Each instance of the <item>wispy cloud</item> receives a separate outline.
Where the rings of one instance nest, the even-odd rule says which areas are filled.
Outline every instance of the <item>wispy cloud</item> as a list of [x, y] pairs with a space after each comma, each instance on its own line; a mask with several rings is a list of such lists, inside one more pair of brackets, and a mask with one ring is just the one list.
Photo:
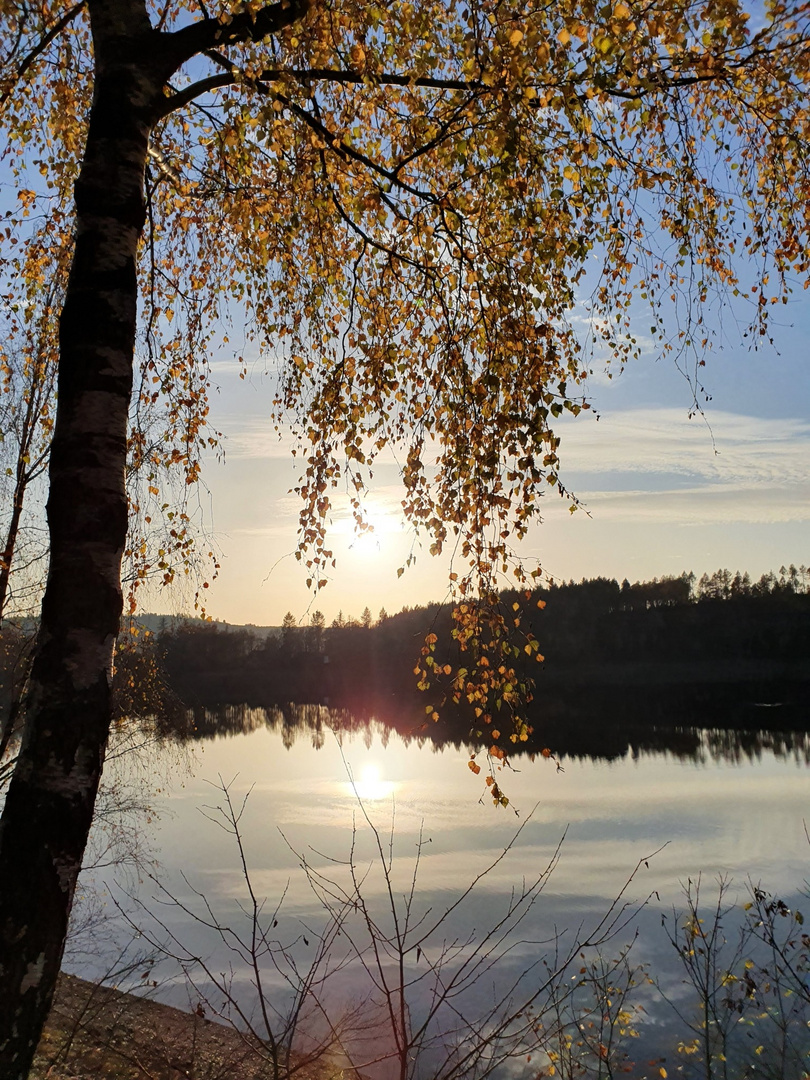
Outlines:
[[226, 457], [231, 460], [250, 459], [279, 459], [290, 460], [292, 451], [299, 443], [287, 429], [275, 430], [272, 421], [269, 416], [253, 415], [245, 416], [226, 415], [219, 422], [226, 436], [225, 447]]
[[[810, 520], [810, 422], [797, 418], [773, 420], [719, 411], [689, 419], [682, 409], [666, 408], [606, 412], [598, 421], [589, 414], [562, 425], [562, 477], [599, 520], [694, 524], [745, 522], [798, 522]], [[254, 415], [235, 419], [225, 448], [228, 460], [269, 459], [290, 461], [295, 441], [288, 432], [274, 433], [267, 419]], [[395, 482], [376, 486], [369, 495], [367, 511], [379, 529], [401, 517], [402, 488]], [[291, 493], [273, 501], [273, 526], [257, 530], [265, 535], [289, 535], [294, 531], [301, 504]], [[348, 496], [341, 490], [332, 492], [331, 527], [340, 533], [350, 529], [351, 517]], [[380, 465], [380, 478], [393, 479], [389, 466]]]
[[565, 470], [590, 475], [618, 472], [679, 475], [713, 482], [761, 485], [799, 484], [810, 482], [810, 423], [800, 419], [773, 420], [721, 412], [712, 413], [706, 420], [699, 416], [689, 419], [678, 409], [644, 409], [605, 414], [598, 422], [588, 416], [564, 427], [562, 457]]
[[[374, 537], [401, 532], [405, 527], [402, 509], [402, 489], [393, 485], [375, 487], [363, 501], [367, 521], [372, 528]], [[253, 537], [291, 537], [295, 535], [303, 502], [296, 494], [290, 493], [272, 500], [272, 524], [234, 528], [230, 533]], [[327, 520], [329, 535], [354, 536], [356, 525], [349, 498], [345, 492], [336, 491], [329, 494], [332, 504]]]
[[799, 419], [772, 420], [721, 412], [714, 413], [706, 420], [698, 416], [690, 420], [678, 409], [622, 411], [566, 426], [561, 453], [564, 478], [598, 520], [695, 525], [739, 522], [762, 523], [810, 521], [810, 423]]
[[601, 522], [613, 521], [679, 525], [701, 525], [743, 523], [796, 523], [810, 520], [810, 482], [785, 488], [768, 488], [739, 485], [713, 485], [705, 487], [674, 490], [596, 491], [576, 491], [590, 513]]
[[[245, 414], [230, 414], [219, 416], [216, 423], [225, 435], [225, 451], [228, 459], [291, 459], [293, 450], [298, 448], [300, 456], [312, 447], [308, 439], [298, 440], [289, 428], [281, 427], [276, 430], [269, 416], [255, 413]], [[379, 450], [373, 449], [374, 469], [388, 468], [401, 469], [407, 453], [407, 447], [403, 444], [390, 443]], [[438, 455], [438, 444], [427, 438], [425, 442], [424, 457], [427, 462], [433, 462]], [[371, 457], [372, 444], [368, 440], [365, 444], [365, 452]]]

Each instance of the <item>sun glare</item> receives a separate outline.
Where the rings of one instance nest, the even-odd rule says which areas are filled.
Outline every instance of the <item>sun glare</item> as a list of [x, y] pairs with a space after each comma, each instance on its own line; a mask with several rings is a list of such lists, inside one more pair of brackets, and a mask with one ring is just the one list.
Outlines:
[[380, 535], [376, 529], [359, 533], [351, 538], [349, 546], [351, 550], [359, 554], [368, 555], [375, 554], [380, 551], [381, 541]]
[[349, 550], [365, 556], [379, 553], [386, 538], [403, 531], [403, 524], [399, 514], [392, 512], [381, 502], [370, 499], [364, 505], [364, 519], [369, 528], [359, 530], [353, 517], [348, 515], [335, 521], [332, 527], [333, 532], [339, 536], [345, 537]]
[[363, 801], [376, 801], [390, 797], [394, 793], [395, 786], [393, 782], [382, 779], [379, 767], [375, 764], [369, 763], [362, 767], [359, 777], [348, 785], [349, 789]]

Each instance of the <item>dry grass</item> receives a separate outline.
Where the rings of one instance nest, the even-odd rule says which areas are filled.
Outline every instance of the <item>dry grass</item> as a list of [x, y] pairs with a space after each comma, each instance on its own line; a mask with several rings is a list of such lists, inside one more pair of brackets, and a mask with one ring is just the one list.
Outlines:
[[[198, 1015], [61, 974], [50, 1017], [39, 1047], [30, 1080], [261, 1080], [268, 1080], [273, 1074], [266, 1047], [235, 1030]], [[323, 1062], [294, 1072], [299, 1080], [336, 1080], [345, 1075], [342, 1071]]]

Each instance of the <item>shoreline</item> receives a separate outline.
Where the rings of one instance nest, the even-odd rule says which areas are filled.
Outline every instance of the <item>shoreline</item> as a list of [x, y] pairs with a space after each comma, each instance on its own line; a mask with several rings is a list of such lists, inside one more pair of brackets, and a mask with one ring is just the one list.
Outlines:
[[[147, 998], [89, 982], [64, 972], [60, 974], [53, 1005], [28, 1080], [187, 1080], [190, 1076], [197, 1080], [259, 1080], [273, 1074], [268, 1047], [251, 1036], [205, 1015], [205, 1011], [188, 1012]], [[339, 1065], [324, 1058], [312, 1063], [296, 1062], [296, 1076], [303, 1080], [338, 1080], [347, 1075]]]

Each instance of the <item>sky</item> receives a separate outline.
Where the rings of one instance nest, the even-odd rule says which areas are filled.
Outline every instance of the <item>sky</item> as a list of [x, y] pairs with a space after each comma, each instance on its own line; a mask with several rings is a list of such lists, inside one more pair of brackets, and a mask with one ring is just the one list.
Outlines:
[[[748, 571], [755, 577], [780, 565], [810, 563], [810, 376], [806, 367], [810, 333], [810, 293], [798, 292], [774, 321], [774, 344], [753, 352], [737, 327], [720, 335], [701, 375], [710, 397], [702, 414], [692, 415], [693, 395], [689, 382], [669, 358], [655, 360], [652, 351], [611, 379], [597, 366], [589, 385], [594, 411], [562, 423], [561, 478], [586, 507], [571, 515], [567, 504], [549, 489], [542, 519], [519, 550], [556, 581], [603, 575], [633, 581], [692, 570], [698, 575], [723, 567]], [[212, 363], [215, 385], [211, 421], [224, 435], [224, 463], [210, 457], [204, 469], [203, 518], [220, 554], [221, 572], [206, 595], [208, 615], [228, 622], [278, 626], [287, 610], [304, 623], [317, 608], [331, 621], [336, 615], [359, 616], [366, 605], [374, 614], [442, 599], [447, 595], [448, 559], [431, 557], [403, 526], [400, 511], [401, 490], [393, 454], [377, 468], [367, 510], [376, 532], [361, 539], [353, 534], [345, 502], [337, 499], [328, 534], [338, 562], [325, 589], [315, 595], [306, 588], [306, 569], [294, 558], [299, 503], [291, 490], [298, 476], [289, 440], [274, 434], [268, 419], [273, 388], [259, 363], [244, 381], [227, 355], [221, 354]], [[155, 597], [155, 610], [182, 611], [182, 600]], [[396, 571], [412, 551], [417, 559], [399, 578]]]
[[[575, 514], [549, 489], [540, 526], [534, 527], [518, 552], [556, 581], [603, 575], [631, 581], [692, 570], [698, 575], [723, 567], [748, 571], [755, 577], [780, 565], [810, 563], [810, 376], [806, 367], [810, 340], [810, 293], [798, 290], [789, 304], [778, 308], [773, 324], [774, 344], [755, 352], [742, 334], [745, 312], [726, 310], [713, 327], [718, 339], [701, 376], [711, 397], [702, 414], [692, 415], [693, 389], [670, 359], [655, 360], [651, 342], [644, 356], [611, 380], [597, 368], [589, 384], [594, 411], [561, 423], [561, 479], [585, 507]], [[367, 605], [373, 614], [442, 599], [447, 595], [448, 559], [431, 557], [400, 521], [401, 490], [393, 454], [375, 470], [376, 484], [366, 508], [375, 533], [362, 539], [353, 536], [345, 500], [337, 499], [328, 534], [337, 562], [326, 588], [316, 595], [306, 589], [306, 569], [294, 559], [299, 503], [291, 491], [298, 477], [289, 439], [275, 437], [269, 418], [273, 389], [259, 361], [243, 382], [233, 359], [223, 352], [213, 358], [212, 425], [223, 433], [224, 462], [213, 455], [206, 461], [200, 495], [201, 520], [218, 553], [222, 569], [206, 594], [208, 615], [231, 622], [278, 625], [288, 610], [303, 623], [319, 608], [330, 621], [340, 612], [357, 617]], [[143, 609], [171, 613], [191, 610], [189, 592], [144, 594]], [[12, 196], [7, 173], [0, 171], [0, 210]], [[417, 557], [400, 578], [396, 573], [411, 553]], [[640, 340], [648, 320], [639, 314]]]

